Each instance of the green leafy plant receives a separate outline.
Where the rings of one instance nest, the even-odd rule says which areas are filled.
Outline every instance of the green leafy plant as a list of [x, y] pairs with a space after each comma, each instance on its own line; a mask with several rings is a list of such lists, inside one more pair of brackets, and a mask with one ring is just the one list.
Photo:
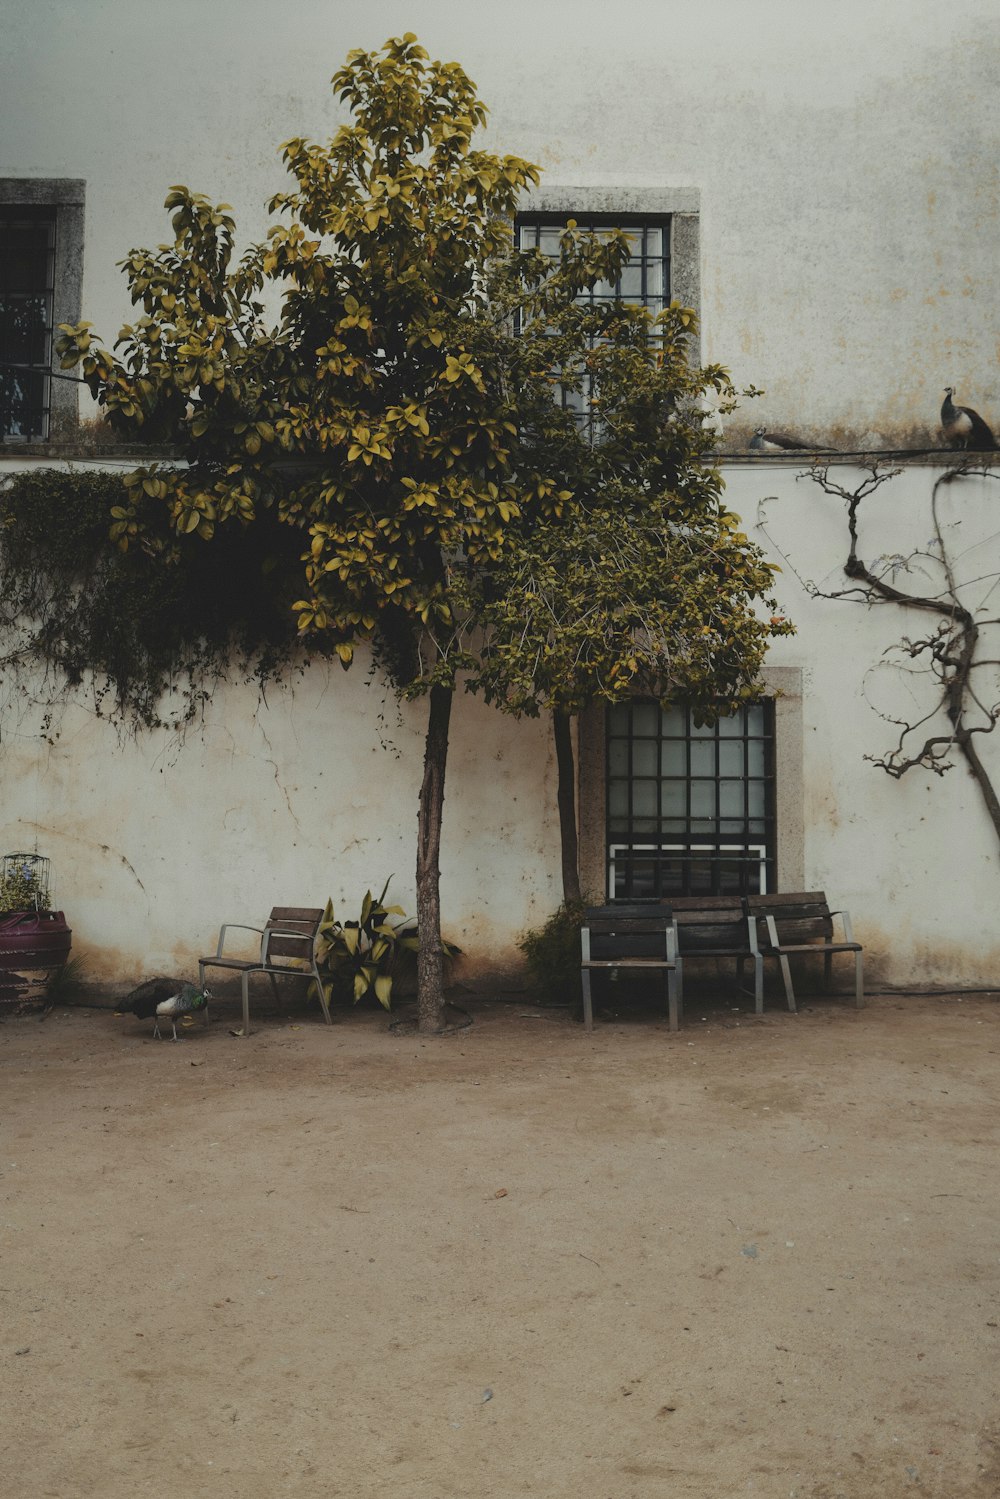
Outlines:
[[17, 863], [6, 860], [0, 882], [0, 913], [50, 909], [51, 903], [47, 888], [42, 882], [34, 867], [29, 862]]
[[[395, 968], [402, 952], [418, 952], [419, 946], [414, 923], [399, 906], [384, 904], [391, 875], [377, 899], [370, 890], [365, 893], [359, 919], [341, 922], [336, 919], [332, 902], [328, 900], [320, 926], [317, 959], [328, 998], [348, 998], [356, 1003], [372, 993], [384, 1009], [390, 1009]], [[392, 922], [391, 917], [401, 917], [402, 921]]]
[[526, 932], [517, 946], [524, 955], [533, 983], [547, 1001], [553, 1004], [576, 1006], [581, 1003], [581, 957], [580, 934], [586, 904], [582, 901], [561, 904], [540, 927]]

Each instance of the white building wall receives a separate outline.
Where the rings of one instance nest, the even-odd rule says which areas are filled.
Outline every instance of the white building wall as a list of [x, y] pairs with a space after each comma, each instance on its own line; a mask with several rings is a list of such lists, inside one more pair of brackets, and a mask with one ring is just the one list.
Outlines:
[[[183, 746], [162, 732], [123, 742], [82, 697], [43, 731], [37, 711], [5, 709], [0, 737], [0, 851], [35, 847], [53, 860], [56, 898], [74, 929], [74, 946], [95, 978], [119, 982], [149, 970], [188, 971], [223, 919], [260, 920], [275, 903], [320, 905], [330, 895], [341, 915], [354, 915], [364, 891], [393, 875], [393, 898], [413, 912], [416, 818], [426, 706], [398, 706], [361, 660], [349, 672], [317, 666], [261, 702], [251, 686], [220, 688]], [[802, 670], [802, 759], [781, 774], [801, 777], [804, 826], [779, 826], [779, 862], [802, 869], [804, 888], [825, 888], [835, 904], [850, 908], [875, 981], [900, 986], [995, 983], [1000, 947], [990, 916], [1000, 899], [997, 837], [962, 760], [941, 778], [917, 769], [896, 782], [864, 758], [892, 748], [896, 731], [878, 713], [914, 717], [934, 706], [933, 686], [880, 664], [889, 647], [934, 628], [935, 616], [813, 596], [807, 584], [831, 593], [845, 587], [846, 507], [786, 466], [756, 463], [727, 469], [728, 500], [779, 566], [778, 597], [799, 632], [774, 644], [768, 665]], [[518, 968], [517, 938], [559, 904], [560, 882], [554, 767], [547, 721], [514, 723], [461, 692], [455, 700], [442, 849], [444, 931], [465, 950], [464, 977], [487, 982]], [[978, 475], [942, 490], [939, 514], [967, 604], [985, 619], [1000, 616], [1000, 479]], [[924, 548], [933, 534], [929, 496], [938, 468], [909, 468], [862, 505], [860, 555], [867, 561]], [[897, 586], [929, 593], [941, 585], [932, 561], [924, 558]], [[980, 754], [1000, 785], [1000, 732], [979, 739]], [[978, 681], [984, 703], [1000, 701], [1000, 672], [992, 667]], [[1000, 658], [1000, 626], [984, 627], [980, 657]], [[864, 475], [843, 466], [832, 477], [849, 488]]]
[[[348, 51], [412, 28], [433, 54], [461, 60], [493, 111], [485, 145], [540, 161], [545, 187], [692, 189], [700, 195], [703, 358], [729, 364], [737, 380], [767, 389], [726, 432], [736, 448], [758, 422], [826, 441], [894, 446], [931, 440], [945, 383], [1000, 428], [1000, 302], [995, 271], [1000, 229], [1000, 120], [995, 107], [1000, 18], [993, 0], [887, 0], [808, 8], [793, 0], [599, 4], [584, 0], [488, 7], [463, 0], [289, 0], [280, 15], [262, 0], [137, 0], [0, 0], [0, 176], [87, 179], [83, 313], [109, 343], [131, 313], [116, 264], [135, 244], [154, 245], [170, 236], [162, 198], [177, 181], [232, 204], [245, 241], [265, 232], [265, 199], [286, 184], [276, 146], [294, 133], [326, 138], [340, 121], [327, 82]], [[95, 975], [123, 981], [151, 967], [188, 967], [222, 918], [263, 916], [274, 901], [351, 903], [394, 872], [393, 894], [410, 910], [424, 707], [385, 710], [394, 749], [380, 746], [374, 723], [382, 695], [357, 665], [348, 675], [313, 673], [263, 706], [244, 688], [216, 693], [202, 731], [180, 750], [161, 735], [124, 745], [82, 705], [69, 709], [51, 746], [29, 714], [0, 724], [0, 849], [37, 845], [54, 860], [58, 895]], [[994, 982], [999, 949], [986, 916], [998, 903], [996, 843], [975, 787], [961, 765], [940, 780], [915, 771], [898, 784], [863, 759], [889, 747], [893, 731], [870, 708], [862, 683], [887, 646], [914, 628], [889, 612], [810, 598], [795, 577], [836, 583], [845, 545], [842, 506], [782, 468], [757, 465], [728, 469], [730, 502], [754, 528], [762, 499], [765, 544], [788, 559], [779, 590], [800, 634], [775, 646], [773, 663], [803, 669], [804, 880], [851, 907], [877, 974], [894, 983]], [[457, 704], [445, 819], [442, 886], [446, 928], [481, 971], [511, 963], [517, 933], [556, 905], [560, 880], [553, 769], [545, 724], [514, 725], [463, 696]], [[925, 543], [931, 470], [913, 467], [865, 508], [874, 535], [863, 556]], [[996, 565], [993, 489], [968, 481], [950, 497], [966, 559], [985, 574]], [[982, 751], [996, 765], [1000, 738]]]
[[169, 185], [180, 182], [233, 205], [247, 240], [266, 229], [265, 199], [286, 184], [276, 147], [295, 133], [326, 139], [341, 118], [327, 81], [351, 47], [378, 47], [388, 35], [414, 29], [434, 55], [460, 60], [493, 110], [486, 145], [526, 156], [544, 166], [543, 185], [687, 187], [701, 192], [705, 357], [730, 365], [738, 381], [767, 389], [731, 436], [741, 446], [748, 426], [792, 427], [824, 442], [925, 443], [934, 432], [944, 384], [1000, 425], [1000, 309], [995, 265], [1000, 226], [1000, 115], [995, 106], [1000, 46], [1000, 14], [993, 0], [879, 0], [804, 7], [799, 0], [719, 0], [708, 6], [689, 0], [625, 0], [612, 8], [595, 0], [512, 0], [500, 7], [459, 0], [289, 0], [279, 14], [264, 0], [176, 0], [167, 8], [150, 0], [0, 0], [0, 175], [86, 178], [87, 214], [84, 313], [110, 341], [131, 312], [115, 264], [135, 245], [156, 245], [171, 233], [162, 202]]
[[[261, 925], [273, 904], [323, 905], [330, 896], [340, 919], [357, 919], [365, 889], [378, 891], [391, 874], [390, 899], [413, 915], [416, 830], [426, 704], [397, 706], [393, 695], [367, 673], [363, 653], [348, 672], [318, 664], [261, 702], [254, 687], [228, 686], [216, 691], [200, 725], [181, 743], [164, 731], [122, 740], [83, 695], [43, 727], [37, 708], [5, 704], [0, 749], [0, 851], [36, 850], [52, 859], [54, 905], [65, 913], [90, 978], [118, 983], [152, 972], [191, 973], [197, 957], [213, 949], [219, 925], [227, 919]], [[441, 888], [444, 933], [468, 954], [467, 977], [504, 971], [517, 963], [516, 936], [559, 904], [559, 851], [554, 769], [545, 723], [516, 724], [462, 693], [456, 699], [446, 794]]]

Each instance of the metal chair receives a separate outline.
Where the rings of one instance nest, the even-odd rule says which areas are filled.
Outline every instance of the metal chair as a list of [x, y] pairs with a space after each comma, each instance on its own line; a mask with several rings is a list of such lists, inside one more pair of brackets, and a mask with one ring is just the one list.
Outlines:
[[[199, 959], [199, 984], [204, 987], [205, 970], [210, 967], [227, 969], [241, 973], [244, 1036], [250, 1035], [249, 1002], [249, 978], [252, 973], [267, 973], [277, 997], [277, 976], [313, 977], [326, 1023], [333, 1024], [316, 959], [316, 941], [323, 912], [322, 908], [278, 907], [272, 910], [264, 929], [235, 923], [226, 923], [221, 927], [215, 954]], [[229, 931], [253, 931], [261, 936], [259, 956], [249, 960], [225, 955], [226, 938]]]
[[[764, 957], [776, 957], [780, 965], [789, 1011], [797, 1010], [789, 962], [789, 955], [822, 954], [824, 959], [824, 987], [829, 990], [832, 978], [832, 958], [837, 953], [853, 953], [855, 961], [855, 1003], [858, 1008], [864, 1007], [862, 946], [854, 941], [850, 917], [847, 911], [831, 911], [823, 891], [751, 896], [745, 897], [748, 916], [757, 923], [760, 946]], [[834, 941], [833, 916], [840, 916], [844, 931], [844, 941]]]
[[745, 993], [744, 970], [747, 959], [753, 962], [755, 1012], [762, 1015], [764, 1006], [763, 957], [758, 946], [755, 921], [747, 915], [741, 896], [708, 896], [672, 897], [669, 902], [677, 930], [678, 948], [678, 977], [682, 1004], [684, 963], [689, 958], [736, 958], [740, 990]]
[[671, 1031], [678, 1031], [681, 1009], [678, 976], [677, 935], [670, 907], [662, 905], [621, 905], [589, 908], [585, 911], [581, 933], [581, 973], [585, 1030], [593, 1030], [591, 975], [593, 970], [661, 970], [666, 972], [669, 1027]]

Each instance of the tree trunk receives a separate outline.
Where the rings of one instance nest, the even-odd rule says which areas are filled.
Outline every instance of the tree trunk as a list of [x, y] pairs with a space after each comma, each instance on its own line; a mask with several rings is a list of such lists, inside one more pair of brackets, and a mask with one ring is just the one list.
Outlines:
[[563, 894], [564, 904], [579, 903], [581, 899], [576, 803], [576, 772], [569, 715], [556, 710], [552, 715], [557, 764], [557, 797], [560, 827]]
[[429, 696], [429, 713], [425, 745], [424, 770], [419, 802], [416, 895], [419, 946], [418, 963], [418, 1028], [421, 1033], [439, 1033], [444, 1027], [444, 957], [441, 940], [439, 859], [449, 727], [453, 691], [451, 687], [433, 686]]

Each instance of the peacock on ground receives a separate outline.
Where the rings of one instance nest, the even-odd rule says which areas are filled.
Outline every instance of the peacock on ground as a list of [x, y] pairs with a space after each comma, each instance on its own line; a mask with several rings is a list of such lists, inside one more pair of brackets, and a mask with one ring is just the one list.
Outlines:
[[184, 982], [178, 987], [178, 981], [158, 978], [144, 982], [132, 990], [115, 1012], [117, 1015], [132, 1014], [141, 1019], [154, 1018], [153, 1038], [162, 1039], [159, 1026], [161, 1019], [169, 1019], [172, 1026], [173, 1040], [177, 1040], [177, 1019], [189, 1024], [195, 1012], [204, 1011], [205, 1024], [209, 1022], [208, 1006], [211, 995], [210, 989], [200, 989], [190, 983]]
[[946, 387], [944, 401], [941, 408], [941, 425], [945, 441], [953, 448], [975, 451], [993, 451], [997, 449], [996, 437], [986, 421], [974, 409], [964, 406], [956, 406], [953, 401], [954, 387]]

